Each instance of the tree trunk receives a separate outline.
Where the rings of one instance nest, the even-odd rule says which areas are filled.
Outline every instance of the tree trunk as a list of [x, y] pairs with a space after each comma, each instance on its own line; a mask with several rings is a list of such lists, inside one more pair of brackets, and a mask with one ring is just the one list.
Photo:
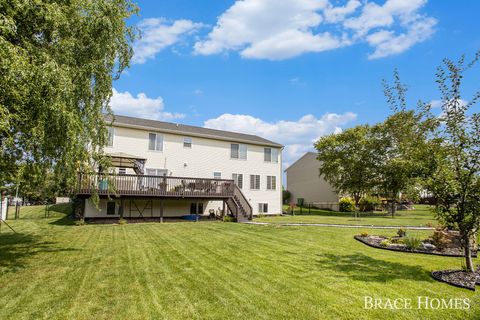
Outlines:
[[473, 263], [472, 258], [471, 251], [470, 236], [469, 238], [468, 234], [462, 234], [462, 242], [464, 249], [465, 260], [466, 266], [467, 271], [471, 272], [475, 272]]
[[354, 193], [354, 197], [355, 207], [359, 208], [358, 207], [359, 205], [359, 201], [361, 197], [360, 194]]
[[394, 215], [395, 217], [396, 207], [396, 201], [394, 200], [393, 199], [390, 203], [389, 210], [393, 219]]

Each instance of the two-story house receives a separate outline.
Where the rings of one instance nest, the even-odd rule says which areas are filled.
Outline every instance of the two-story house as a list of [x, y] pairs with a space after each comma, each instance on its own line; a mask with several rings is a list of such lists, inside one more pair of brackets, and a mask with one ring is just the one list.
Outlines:
[[[116, 115], [109, 130], [108, 145], [105, 150], [110, 157], [115, 173], [103, 173], [96, 175], [80, 175], [78, 196], [85, 199], [84, 212], [85, 218], [139, 217], [150, 218], [178, 217], [188, 215], [207, 215], [212, 212], [231, 212], [238, 220], [251, 219], [252, 215], [263, 214], [279, 214], [282, 210], [282, 145], [257, 136], [172, 123], [121, 116]], [[93, 193], [99, 193], [100, 201], [96, 207], [90, 198]]]

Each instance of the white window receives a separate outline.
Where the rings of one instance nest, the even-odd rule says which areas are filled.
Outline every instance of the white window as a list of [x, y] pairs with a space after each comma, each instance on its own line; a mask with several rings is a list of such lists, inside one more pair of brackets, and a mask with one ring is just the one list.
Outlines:
[[276, 176], [267, 176], [267, 190], [276, 190]]
[[116, 130], [112, 127], [108, 127], [107, 142], [107, 146], [109, 147], [113, 147], [115, 131]]
[[258, 206], [258, 212], [261, 213], [268, 213], [268, 203], [259, 203]]
[[259, 190], [260, 188], [260, 175], [250, 175], [250, 189], [253, 190]]
[[232, 173], [232, 179], [233, 179], [235, 184], [241, 189], [243, 188], [243, 174], [238, 174], [234, 173], [233, 175]]
[[154, 151], [163, 151], [163, 135], [155, 133], [149, 133], [149, 150]]
[[231, 144], [231, 158], [234, 159], [246, 160], [247, 158], [247, 146], [243, 144]]
[[221, 179], [221, 172], [215, 172], [213, 173], [214, 179]]
[[183, 147], [186, 148], [192, 148], [192, 138], [190, 137], [184, 137], [183, 142]]
[[264, 148], [264, 161], [267, 162], [278, 163], [278, 149], [270, 148]]
[[119, 168], [118, 170], [118, 174], [121, 175], [125, 175], [126, 173], [126, 168]]
[[166, 169], [160, 169], [148, 168], [145, 170], [145, 174], [151, 176], [166, 176], [168, 174], [168, 170]]

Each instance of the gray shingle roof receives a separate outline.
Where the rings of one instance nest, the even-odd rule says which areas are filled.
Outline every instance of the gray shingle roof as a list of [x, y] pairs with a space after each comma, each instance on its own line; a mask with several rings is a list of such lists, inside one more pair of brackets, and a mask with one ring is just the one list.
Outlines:
[[[283, 147], [283, 145], [276, 143], [258, 136], [228, 131], [219, 130], [193, 126], [146, 119], [137, 118], [125, 116], [115, 115], [114, 118], [114, 125], [118, 126], [133, 127], [148, 130], [153, 130], [161, 132], [167, 132], [190, 136], [194, 136], [210, 138], [221, 140], [248, 143], [265, 146], [276, 147]], [[110, 123], [111, 117], [106, 115], [106, 121]]]

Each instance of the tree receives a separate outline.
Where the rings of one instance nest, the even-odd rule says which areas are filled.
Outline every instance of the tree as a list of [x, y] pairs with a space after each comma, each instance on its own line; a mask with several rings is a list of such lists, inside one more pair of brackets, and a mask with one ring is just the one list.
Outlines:
[[315, 147], [318, 153], [317, 159], [321, 162], [320, 167], [319, 174], [324, 176], [324, 179], [339, 193], [349, 194], [353, 197], [356, 207], [362, 196], [372, 190], [374, 173], [372, 159], [373, 161], [375, 151], [372, 145], [368, 139], [370, 133], [371, 127], [367, 126], [358, 126], [354, 128], [348, 129], [341, 133], [329, 135], [321, 138], [315, 143]]
[[[459, 230], [466, 261], [466, 268], [473, 273], [474, 268], [471, 256], [471, 240], [476, 234], [480, 226], [480, 114], [472, 109], [480, 98], [480, 90], [476, 91], [471, 99], [467, 103], [462, 98], [462, 85], [465, 73], [473, 67], [480, 59], [480, 50], [471, 62], [467, 64], [463, 55], [457, 62], [445, 58], [443, 64], [437, 68], [437, 82], [440, 90], [442, 103], [440, 116], [430, 118], [435, 122], [434, 133], [431, 139], [429, 152], [431, 156], [432, 174], [426, 181], [426, 186], [437, 200], [435, 211], [438, 218], [449, 227]], [[431, 105], [423, 104], [425, 110], [429, 111]]]
[[398, 71], [394, 71], [394, 82], [391, 86], [384, 79], [383, 84], [388, 103], [394, 113], [383, 122], [374, 126], [371, 131], [371, 144], [375, 146], [376, 151], [374, 160], [375, 184], [379, 192], [386, 197], [390, 205], [390, 211], [393, 217], [401, 193], [410, 191], [412, 185], [417, 185], [417, 179], [422, 177], [426, 174], [423, 160], [419, 162], [420, 156], [427, 145], [428, 137], [432, 129], [432, 121], [425, 117], [426, 113], [422, 110], [407, 110], [406, 94], [407, 90], [405, 85], [401, 83]]
[[30, 172], [26, 171], [22, 173], [27, 180], [30, 175], [44, 175], [51, 173], [61, 177], [69, 187], [74, 186], [77, 170], [92, 171], [96, 164], [104, 162], [103, 147], [106, 143], [107, 131], [103, 113], [110, 113], [108, 102], [112, 94], [112, 83], [128, 65], [133, 52], [131, 44], [136, 36], [135, 29], [126, 25], [126, 19], [138, 10], [130, 0], [94, 0], [44, 1], [11, 0], [0, 2], [0, 186], [15, 182], [22, 167], [33, 168]]

